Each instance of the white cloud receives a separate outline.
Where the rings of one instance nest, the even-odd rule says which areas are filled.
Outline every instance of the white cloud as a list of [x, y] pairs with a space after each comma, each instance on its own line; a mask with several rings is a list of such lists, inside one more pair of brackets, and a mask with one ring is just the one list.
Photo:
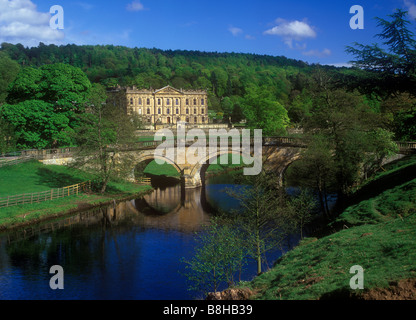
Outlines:
[[257, 39], [253, 36], [248, 34], [246, 36], [245, 34], [245, 39], [249, 40], [253, 40]]
[[331, 50], [330, 50], [326, 48], [322, 51], [316, 50], [311, 50], [304, 52], [302, 52], [303, 55], [308, 56], [312, 56], [321, 58], [330, 56], [332, 54]]
[[291, 48], [293, 48], [293, 42], [294, 40], [298, 41], [309, 38], [316, 38], [317, 35], [314, 29], [307, 22], [303, 21], [293, 20], [295, 21], [288, 21], [280, 18], [276, 20], [277, 25], [272, 28], [265, 31], [264, 32], [265, 35], [273, 35], [282, 37], [285, 43]]
[[243, 33], [243, 30], [240, 28], [235, 27], [231, 27], [228, 29], [232, 34], [233, 36], [237, 36]]
[[87, 11], [89, 11], [94, 8], [94, 5], [90, 4], [91, 3], [81, 2], [75, 2], [74, 5], [78, 6]]
[[56, 42], [62, 40], [65, 36], [62, 30], [52, 29], [49, 24], [51, 18], [51, 14], [37, 11], [36, 5], [30, 0], [0, 0], [0, 42], [21, 43], [27, 46], [37, 46], [39, 42], [43, 42], [47, 44]]
[[404, 4], [407, 8], [407, 10], [409, 14], [409, 16], [415, 19], [416, 19], [416, 5], [412, 2], [408, 0], [404, 0]]
[[141, 11], [145, 9], [143, 5], [139, 0], [136, 0], [132, 2], [127, 5], [127, 10], [130, 11]]

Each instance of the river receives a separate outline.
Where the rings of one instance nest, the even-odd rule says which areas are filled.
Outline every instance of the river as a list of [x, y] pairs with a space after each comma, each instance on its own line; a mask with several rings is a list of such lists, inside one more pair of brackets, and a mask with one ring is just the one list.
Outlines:
[[[180, 185], [164, 183], [144, 197], [110, 206], [106, 209], [78, 213], [71, 216], [0, 234], [0, 299], [48, 299], [59, 300], [64, 299], [99, 300], [109, 299], [136, 300], [182, 300], [203, 298], [201, 293], [188, 290], [187, 277], [183, 274], [185, 266], [181, 259], [190, 259], [194, 253], [195, 232], [211, 220], [215, 205], [226, 210], [238, 207], [238, 202], [227, 195], [223, 190], [227, 187], [239, 187], [231, 183], [228, 175], [209, 179], [205, 188], [181, 190]], [[52, 265], [61, 265], [64, 271], [64, 289], [52, 290], [48, 284], [52, 276], [49, 272]], [[256, 265], [254, 261], [246, 269], [242, 276], [244, 280], [251, 280], [256, 274]], [[281, 252], [276, 252], [272, 257], [270, 263], [279, 256]], [[294, 237], [293, 244], [298, 240]]]

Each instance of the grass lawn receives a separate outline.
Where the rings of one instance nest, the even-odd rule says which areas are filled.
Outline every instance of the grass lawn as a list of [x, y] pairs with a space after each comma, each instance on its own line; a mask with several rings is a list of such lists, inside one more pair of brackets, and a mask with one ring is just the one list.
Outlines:
[[91, 179], [92, 177], [84, 172], [77, 170], [71, 169], [67, 167], [54, 165], [47, 166], [37, 161], [32, 161], [11, 166], [7, 166], [0, 168], [0, 197], [19, 194], [38, 192], [49, 190], [52, 188], [59, 188], [79, 183]]
[[[82, 171], [69, 168], [64, 166], [50, 165], [44, 165], [37, 161], [32, 161], [17, 165], [4, 167], [0, 168], [0, 197], [25, 193], [32, 193], [44, 191], [54, 188], [59, 188], [89, 180], [95, 178], [91, 175]], [[75, 209], [107, 202], [122, 197], [126, 197], [146, 191], [151, 189], [151, 187], [123, 181], [110, 181], [107, 188], [107, 192], [103, 195], [97, 194], [82, 194], [35, 204], [28, 204], [10, 207], [6, 207], [0, 208], [0, 228], [13, 225], [33, 219], [37, 219], [43, 216], [60, 213]]]
[[[249, 287], [257, 293], [255, 299], [300, 299], [347, 298], [355, 294], [359, 296], [364, 293], [371, 293], [371, 289], [388, 288], [392, 282], [407, 279], [416, 279], [416, 178], [387, 189], [374, 196], [349, 207], [336, 219], [338, 225], [346, 225], [345, 229], [321, 238], [306, 238], [295, 248], [282, 257], [271, 270], [257, 277], [251, 282], [239, 284]], [[406, 172], [413, 161], [411, 157], [386, 167], [387, 171], [372, 180], [378, 183], [386, 181], [386, 177]], [[349, 281], [355, 274], [350, 274], [349, 269], [356, 264], [364, 268], [364, 291], [350, 289]]]

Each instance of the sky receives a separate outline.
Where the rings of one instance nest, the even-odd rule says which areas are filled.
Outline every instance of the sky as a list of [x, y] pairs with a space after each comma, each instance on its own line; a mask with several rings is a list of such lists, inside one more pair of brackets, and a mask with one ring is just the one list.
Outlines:
[[[49, 44], [105, 45], [109, 44], [142, 48], [157, 48], [165, 50], [196, 50], [210, 52], [227, 52], [248, 53], [286, 57], [308, 62], [340, 66], [347, 65], [354, 58], [344, 51], [346, 47], [356, 42], [366, 44], [379, 42], [375, 35], [380, 32], [375, 17], [386, 18], [398, 8], [408, 10], [411, 22], [416, 21], [416, 0], [291, 0], [213, 0], [209, 1], [193, 0], [124, 0], [114, 1], [92, 0], [69, 1], [53, 0], [0, 0], [0, 42], [19, 43], [29, 47], [36, 46], [41, 42]], [[363, 8], [363, 29], [353, 29], [350, 25], [351, 18], [356, 25], [357, 11], [351, 9], [355, 4]], [[411, 29], [415, 32], [415, 23]], [[61, 7], [57, 12], [56, 5]]]

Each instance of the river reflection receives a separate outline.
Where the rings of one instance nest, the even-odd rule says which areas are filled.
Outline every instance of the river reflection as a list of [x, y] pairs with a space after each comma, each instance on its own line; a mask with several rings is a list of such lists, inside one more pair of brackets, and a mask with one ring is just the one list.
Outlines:
[[[206, 189], [201, 188], [182, 190], [179, 184], [165, 188], [161, 187], [142, 198], [124, 202], [91, 211], [78, 213], [71, 216], [8, 232], [0, 235], [0, 299], [138, 299], [163, 300], [191, 299], [197, 297], [199, 293], [187, 291], [186, 277], [182, 274], [184, 267], [181, 258], [190, 259], [194, 251], [194, 233], [204, 224], [209, 223], [212, 212], [211, 202], [216, 206], [229, 203], [223, 190], [225, 185], [207, 185]], [[48, 287], [51, 276], [48, 271], [52, 265], [61, 265], [65, 273], [65, 290], [52, 290]], [[248, 277], [255, 276], [254, 270]]]

